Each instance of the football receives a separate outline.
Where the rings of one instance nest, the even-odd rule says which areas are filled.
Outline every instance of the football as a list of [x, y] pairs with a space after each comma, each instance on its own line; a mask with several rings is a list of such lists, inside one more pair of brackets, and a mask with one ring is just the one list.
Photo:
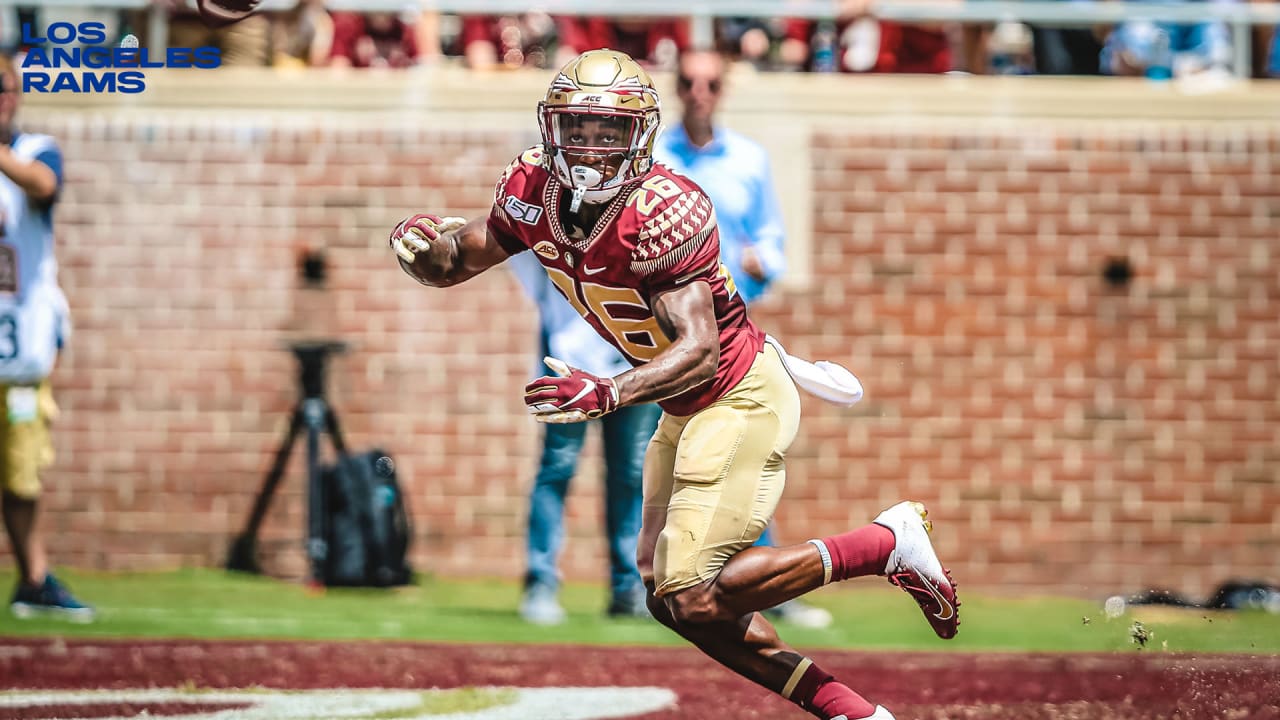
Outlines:
[[255, 12], [260, 4], [261, 0], [197, 0], [197, 7], [201, 17], [206, 24], [217, 27], [232, 24], [250, 16]]

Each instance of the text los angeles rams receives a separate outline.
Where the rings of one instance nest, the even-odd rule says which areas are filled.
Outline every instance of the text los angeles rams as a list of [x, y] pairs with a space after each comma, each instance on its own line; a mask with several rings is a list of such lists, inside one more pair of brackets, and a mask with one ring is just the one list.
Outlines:
[[221, 52], [217, 47], [169, 48], [159, 57], [153, 57], [147, 48], [103, 46], [107, 39], [105, 24], [99, 22], [51, 23], [42, 34], [25, 22], [22, 26], [22, 44], [31, 48], [21, 60], [22, 92], [27, 93], [116, 93], [135, 94], [146, 90], [146, 78], [143, 69], [168, 68], [188, 68], [209, 69], [221, 66]]

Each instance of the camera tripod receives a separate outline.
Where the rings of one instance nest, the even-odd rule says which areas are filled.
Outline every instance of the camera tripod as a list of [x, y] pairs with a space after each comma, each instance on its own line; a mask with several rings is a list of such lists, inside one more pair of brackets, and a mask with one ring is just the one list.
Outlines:
[[299, 362], [299, 377], [302, 396], [294, 408], [289, 428], [256, 499], [246, 526], [231, 544], [225, 569], [258, 574], [262, 572], [256, 556], [258, 532], [286, 467], [294, 444], [305, 428], [306, 434], [306, 456], [308, 485], [306, 550], [311, 572], [310, 582], [317, 583], [324, 577], [324, 568], [328, 553], [326, 526], [326, 491], [321, 476], [320, 461], [320, 434], [327, 431], [338, 456], [345, 455], [346, 451], [336, 414], [324, 397], [326, 360], [331, 353], [341, 353], [347, 349], [345, 342], [321, 340], [295, 343], [288, 346]]

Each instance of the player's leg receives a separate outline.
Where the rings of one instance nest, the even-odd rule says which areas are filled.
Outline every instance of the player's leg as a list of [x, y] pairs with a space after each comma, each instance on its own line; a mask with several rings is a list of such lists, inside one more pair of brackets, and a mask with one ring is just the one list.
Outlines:
[[12, 548], [17, 566], [19, 583], [38, 584], [42, 582], [47, 571], [47, 557], [42, 540], [36, 529], [38, 513], [38, 500], [33, 497], [24, 497], [5, 489], [3, 493], [3, 516], [6, 532]]
[[648, 617], [644, 587], [636, 563], [638, 534], [640, 530], [643, 495], [643, 471], [645, 450], [655, 431], [662, 410], [656, 405], [646, 404], [621, 409], [601, 419], [606, 468], [605, 477], [605, 523], [609, 553], [611, 598], [607, 611], [611, 617]]
[[[19, 572], [19, 584], [36, 585], [42, 584], [47, 573], [47, 556], [42, 538], [37, 530], [38, 500], [42, 489], [39, 479], [40, 449], [36, 444], [32, 424], [40, 421], [38, 404], [31, 404], [38, 398], [33, 387], [0, 385], [0, 459], [3, 463], [3, 520]], [[10, 412], [10, 394], [14, 396], [14, 412]]]
[[745, 379], [720, 401], [690, 418], [681, 438], [673, 472], [676, 479], [669, 506], [666, 530], [658, 540], [657, 554], [661, 560], [665, 548], [685, 565], [656, 563], [658, 596], [664, 596], [678, 622], [731, 622], [744, 615], [779, 605], [828, 583], [868, 575], [886, 575], [915, 599], [939, 637], [954, 637], [959, 623], [954, 585], [932, 549], [922, 505], [904, 502], [880, 514], [873, 522], [845, 533], [786, 547], [747, 547], [771, 519], [785, 480], [784, 457], [794, 435], [799, 416], [797, 391], [771, 346], [767, 348]]
[[[811, 605], [798, 598], [790, 600], [762, 610], [771, 621], [779, 621], [802, 627], [818, 629], [829, 627], [833, 621], [831, 613], [825, 609]], [[765, 529], [752, 547], [777, 547], [773, 532], [775, 523], [771, 522]]]
[[662, 415], [645, 452], [643, 475], [644, 490], [642, 506], [642, 523], [637, 542], [637, 566], [646, 589], [646, 601], [653, 617], [661, 623], [678, 632], [669, 611], [664, 602], [654, 596], [655, 583], [654, 570], [657, 541], [665, 527], [667, 508], [671, 495], [674, 481], [673, 472], [676, 445], [685, 422], [684, 418]]
[[[795, 434], [799, 416], [799, 398], [787, 378], [775, 411], [746, 396], [758, 393], [762, 378], [754, 371], [722, 402], [689, 418], [663, 417], [645, 460], [646, 498], [639, 553], [641, 571], [649, 588], [669, 597], [651, 596], [650, 608], [656, 619], [682, 635], [715, 660], [760, 685], [784, 696], [820, 718], [867, 718], [877, 709], [808, 659], [783, 643], [770, 623], [758, 612], [731, 619], [695, 616], [679, 617], [687, 608], [671, 599], [696, 586], [712, 585], [723, 557], [750, 545], [767, 524], [783, 488], [782, 457]], [[753, 473], [733, 471], [753, 466]], [[762, 472], [767, 463], [774, 472]], [[814, 572], [821, 575], [820, 561]]]
[[673, 588], [667, 601], [677, 619], [696, 621], [725, 621], [780, 604], [826, 584], [869, 575], [883, 575], [914, 598], [938, 637], [951, 638], [958, 632], [960, 604], [953, 579], [940, 562], [929, 539], [931, 524], [925, 517], [928, 513], [920, 503], [902, 502], [877, 515], [874, 522], [845, 533], [781, 548], [751, 547], [726, 559], [714, 579], [675, 592]]
[[42, 489], [38, 474], [53, 462], [53, 447], [48, 426], [57, 411], [50, 388], [46, 382], [34, 387], [0, 387], [3, 405], [0, 409], [0, 457], [4, 465], [0, 472], [2, 478], [4, 524], [18, 563], [19, 580], [10, 604], [11, 611], [20, 617], [28, 617], [34, 614], [49, 614], [84, 622], [91, 621], [95, 614], [94, 608], [81, 603], [50, 572], [39, 520], [39, 500]]
[[539, 467], [530, 494], [527, 537], [527, 569], [519, 614], [527, 621], [536, 624], [556, 624], [564, 620], [565, 614], [557, 599], [559, 583], [558, 562], [563, 540], [563, 520], [565, 499], [585, 439], [588, 423], [544, 424], [543, 446]]

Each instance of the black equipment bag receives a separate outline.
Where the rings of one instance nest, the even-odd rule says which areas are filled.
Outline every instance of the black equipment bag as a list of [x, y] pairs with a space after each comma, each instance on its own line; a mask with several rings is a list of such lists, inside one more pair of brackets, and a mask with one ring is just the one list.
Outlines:
[[322, 583], [327, 586], [368, 586], [383, 587], [409, 584], [413, 575], [406, 558], [411, 535], [410, 524], [400, 486], [396, 481], [394, 465], [385, 452], [375, 449], [364, 453], [340, 456], [336, 464], [325, 466], [320, 470], [324, 493], [326, 555], [324, 561]]

